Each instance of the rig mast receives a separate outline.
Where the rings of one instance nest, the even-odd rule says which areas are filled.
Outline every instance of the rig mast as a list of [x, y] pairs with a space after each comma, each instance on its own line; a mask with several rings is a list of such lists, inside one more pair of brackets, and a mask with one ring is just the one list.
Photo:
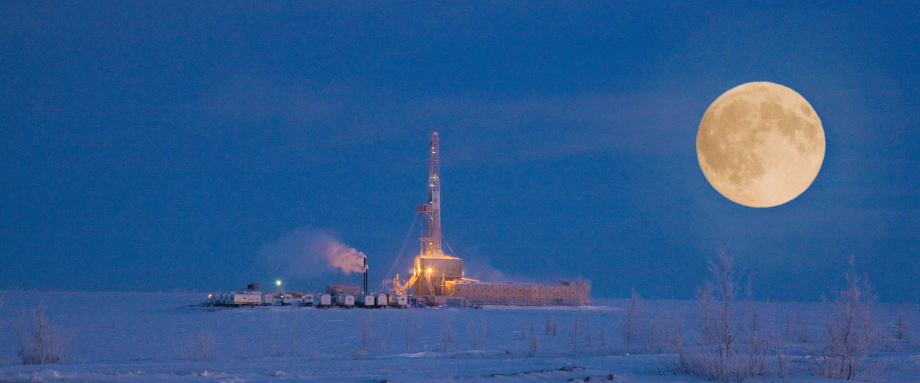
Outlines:
[[441, 244], [440, 194], [439, 159], [439, 137], [437, 132], [433, 132], [431, 137], [430, 150], [430, 157], [428, 181], [428, 199], [427, 203], [417, 206], [417, 212], [423, 216], [423, 220], [420, 241], [420, 256], [427, 257], [438, 257], [444, 255]]
[[444, 254], [442, 245], [439, 161], [439, 136], [437, 132], [432, 132], [429, 153], [428, 195], [427, 202], [418, 206], [417, 211], [422, 217], [421, 231], [419, 240], [420, 246], [419, 254], [415, 259], [410, 278], [404, 282], [396, 273], [393, 282], [394, 292], [401, 295], [408, 294], [411, 288], [411, 295], [422, 296], [442, 296], [451, 294], [451, 283], [463, 280], [463, 266], [462, 259]]

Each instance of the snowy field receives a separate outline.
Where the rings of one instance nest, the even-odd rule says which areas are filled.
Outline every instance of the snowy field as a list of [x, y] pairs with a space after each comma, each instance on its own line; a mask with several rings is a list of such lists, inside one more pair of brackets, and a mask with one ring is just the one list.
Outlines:
[[[531, 308], [487, 307], [483, 309], [321, 309], [290, 307], [267, 307], [228, 309], [192, 307], [204, 299], [204, 294], [152, 293], [95, 293], [1, 292], [0, 302], [0, 382], [57, 381], [105, 382], [271, 382], [293, 381], [376, 382], [515, 382], [522, 381], [555, 382], [574, 381], [669, 382], [706, 381], [678, 373], [675, 343], [678, 323], [686, 343], [698, 336], [699, 315], [695, 301], [643, 301], [636, 312], [637, 335], [627, 354], [622, 330], [627, 300], [595, 299], [596, 306], [581, 308]], [[771, 341], [781, 343], [788, 354], [789, 366], [784, 379], [774, 373], [759, 379], [799, 382], [823, 382], [834, 381], [814, 376], [814, 355], [823, 345], [825, 318], [834, 306], [821, 303], [776, 303], [750, 302], [738, 307], [745, 312], [756, 310]], [[882, 304], [874, 306], [873, 319], [884, 338], [861, 369], [858, 379], [883, 382], [920, 382], [920, 304]], [[41, 302], [46, 308], [46, 316], [62, 346], [62, 359], [54, 364], [21, 365], [18, 334], [24, 312], [36, 309]], [[907, 339], [899, 340], [892, 335], [899, 314], [907, 327]]]

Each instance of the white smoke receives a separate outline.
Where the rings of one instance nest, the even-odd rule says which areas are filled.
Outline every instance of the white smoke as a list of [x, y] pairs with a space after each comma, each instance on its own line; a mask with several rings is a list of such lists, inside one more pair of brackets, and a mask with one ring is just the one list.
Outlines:
[[285, 235], [277, 240], [263, 246], [260, 250], [260, 254], [272, 272], [281, 273], [286, 277], [301, 278], [314, 278], [320, 276], [324, 271], [338, 270], [346, 274], [364, 272], [364, 264], [365, 254], [344, 244], [331, 234], [322, 230], [305, 227], [300, 227]]
[[330, 240], [317, 244], [321, 246], [318, 250], [324, 255], [331, 267], [339, 269], [346, 274], [355, 273], [364, 271], [364, 260], [367, 256], [359, 251], [346, 245], [332, 239], [328, 238]]

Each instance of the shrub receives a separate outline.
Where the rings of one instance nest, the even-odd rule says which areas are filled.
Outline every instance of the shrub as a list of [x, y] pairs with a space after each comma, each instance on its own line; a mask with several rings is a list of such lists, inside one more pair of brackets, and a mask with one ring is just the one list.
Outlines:
[[900, 340], [908, 340], [908, 333], [909, 335], [908, 327], [903, 314], [899, 312], [895, 320], [894, 327], [892, 333], [895, 339]]
[[191, 359], [200, 361], [213, 359], [214, 354], [214, 338], [212, 333], [207, 330], [200, 330], [193, 338], [188, 347], [188, 352]]
[[579, 345], [578, 340], [580, 331], [581, 323], [581, 319], [580, 310], [575, 310], [571, 335], [570, 342], [573, 357], [578, 357], [578, 347]]
[[52, 326], [45, 315], [45, 307], [43, 303], [40, 303], [37, 309], [22, 315], [17, 331], [19, 343], [19, 348], [18, 353], [23, 364], [38, 364], [53, 363], [61, 360], [62, 348], [62, 343], [60, 331]]
[[413, 311], [407, 311], [406, 318], [404, 330], [404, 336], [405, 352], [409, 352], [411, 348], [413, 338], [415, 337], [416, 329], [415, 317]]
[[366, 350], [370, 344], [371, 338], [371, 316], [367, 313], [363, 313], [361, 320], [360, 335], [361, 344], [361, 348]]
[[553, 319], [552, 315], [547, 315], [546, 319], [545, 320], [545, 329], [544, 334], [550, 336], [556, 336], [557, 334], [557, 325], [554, 319]]
[[641, 299], [638, 293], [633, 288], [630, 295], [630, 300], [627, 305], [622, 327], [622, 334], [625, 345], [625, 351], [628, 355], [631, 351], [632, 346], [638, 335], [636, 320], [636, 313], [640, 304]]
[[449, 351], [454, 348], [455, 339], [453, 325], [452, 321], [450, 317], [444, 319], [441, 334], [440, 343], [438, 346], [438, 351], [444, 352]]

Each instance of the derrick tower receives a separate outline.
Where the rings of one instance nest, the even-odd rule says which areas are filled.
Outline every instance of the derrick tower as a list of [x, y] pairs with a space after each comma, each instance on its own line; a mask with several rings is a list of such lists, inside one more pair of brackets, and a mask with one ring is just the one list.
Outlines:
[[421, 216], [421, 231], [419, 239], [419, 254], [415, 259], [411, 276], [407, 281], [403, 282], [397, 273], [393, 281], [394, 291], [398, 294], [407, 294], [411, 288], [411, 294], [418, 296], [437, 296], [452, 295], [452, 283], [463, 279], [463, 268], [462, 259], [445, 254], [442, 247], [441, 213], [439, 161], [440, 150], [438, 132], [432, 132], [429, 148], [429, 167], [427, 185], [427, 202], [418, 206], [416, 210]]
[[428, 190], [427, 203], [417, 206], [417, 212], [423, 217], [422, 221], [420, 241], [420, 257], [438, 257], [444, 255], [441, 244], [440, 195], [439, 158], [439, 136], [437, 132], [433, 132], [431, 138], [429, 153], [430, 157], [428, 179]]

